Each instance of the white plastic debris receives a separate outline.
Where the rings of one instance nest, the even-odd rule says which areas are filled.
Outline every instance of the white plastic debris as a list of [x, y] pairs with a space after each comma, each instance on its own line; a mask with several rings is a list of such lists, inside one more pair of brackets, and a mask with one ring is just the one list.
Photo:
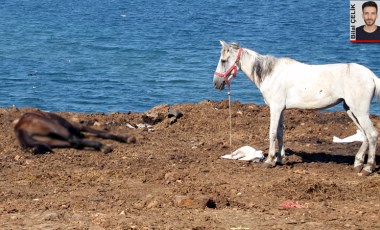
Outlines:
[[232, 159], [237, 160], [248, 161], [259, 162], [263, 160], [264, 158], [263, 152], [259, 150], [257, 150], [250, 146], [243, 146], [231, 154], [228, 154], [221, 157], [221, 158], [226, 159]]
[[360, 130], [357, 130], [356, 134], [353, 135], [342, 139], [335, 136], [333, 136], [333, 142], [338, 143], [348, 143], [357, 141], [362, 142], [364, 141], [364, 136]]
[[128, 123], [126, 125], [127, 127], [132, 129], [136, 129], [137, 128], [132, 125]]

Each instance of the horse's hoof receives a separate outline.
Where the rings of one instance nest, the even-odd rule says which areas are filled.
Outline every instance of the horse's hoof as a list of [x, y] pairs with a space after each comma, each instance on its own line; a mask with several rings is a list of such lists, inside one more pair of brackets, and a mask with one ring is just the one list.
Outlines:
[[279, 166], [286, 164], [284, 162], [286, 161], [282, 160], [280, 161], [276, 161], [276, 165], [281, 165]]
[[277, 165], [274, 163], [273, 163], [264, 162], [264, 166], [267, 168], [273, 168]]
[[371, 166], [373, 165], [366, 165], [362, 170], [360, 174], [366, 176], [368, 176], [372, 174], [373, 173], [373, 169], [375, 169]]
[[106, 146], [102, 148], [102, 152], [105, 154], [107, 154], [113, 151], [113, 149], [111, 147], [107, 146]]
[[354, 167], [354, 172], [356, 173], [360, 173], [363, 169], [363, 165], [359, 165]]
[[129, 138], [128, 136], [127, 143], [129, 144], [133, 144], [137, 142], [136, 138], [134, 136], [130, 136]]
[[370, 172], [364, 169], [363, 169], [360, 174], [361, 175], [366, 176], [370, 176], [372, 173], [372, 171]]
[[32, 150], [33, 154], [37, 155], [49, 153], [51, 153], [54, 151], [48, 146], [43, 145], [39, 145]]

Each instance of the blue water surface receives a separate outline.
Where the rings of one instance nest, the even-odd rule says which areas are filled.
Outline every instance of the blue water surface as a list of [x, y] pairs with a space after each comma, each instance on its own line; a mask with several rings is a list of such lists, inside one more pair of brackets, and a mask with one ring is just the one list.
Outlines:
[[[219, 57], [220, 49], [219, 40], [235, 41], [246, 47], [261, 53], [282, 57], [286, 56], [310, 64], [320, 64], [340, 62], [356, 62], [367, 66], [380, 76], [380, 44], [354, 44], [349, 42], [349, 1], [332, 1], [324, 0], [314, 1], [288, 0], [277, 1], [251, 0], [229, 1], [203, 0], [182, 1], [176, 0], [159, 0], [155, 1], [141, 0], [128, 1], [124, 0], [64, 0], [3, 0], [0, 9], [1, 20], [0, 29], [0, 107], [34, 107], [50, 111], [99, 112], [142, 112], [160, 104], [194, 103], [206, 100], [221, 100], [227, 97], [227, 91], [218, 91], [213, 88], [212, 79]], [[264, 104], [263, 99], [255, 85], [240, 72], [232, 85], [232, 99], [247, 103]], [[380, 106], [374, 102], [371, 112], [380, 116]], [[332, 109], [338, 110], [341, 106]]]

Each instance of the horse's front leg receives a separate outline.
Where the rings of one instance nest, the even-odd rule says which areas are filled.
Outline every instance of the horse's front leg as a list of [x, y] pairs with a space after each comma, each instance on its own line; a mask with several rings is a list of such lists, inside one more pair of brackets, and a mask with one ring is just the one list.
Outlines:
[[268, 166], [273, 168], [276, 164], [276, 154], [275, 141], [277, 137], [278, 128], [280, 120], [281, 115], [283, 110], [283, 108], [274, 107], [270, 107], [270, 120], [269, 139], [269, 152], [267, 158], [264, 163]]
[[276, 163], [279, 164], [283, 164], [283, 160], [285, 159], [285, 149], [283, 140], [284, 126], [283, 121], [284, 123], [284, 112], [282, 111], [280, 115], [279, 124], [278, 123], [277, 136], [278, 144], [279, 154], [277, 154], [277, 159]]

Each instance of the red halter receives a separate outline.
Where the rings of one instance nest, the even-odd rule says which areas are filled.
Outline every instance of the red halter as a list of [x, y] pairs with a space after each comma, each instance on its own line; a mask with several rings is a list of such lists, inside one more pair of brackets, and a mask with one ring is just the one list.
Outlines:
[[237, 64], [240, 60], [242, 52], [242, 48], [240, 48], [238, 52], [237, 58], [234, 64], [224, 73], [214, 72], [214, 74], [220, 77], [222, 77], [224, 78], [224, 82], [227, 84], [228, 88], [230, 88], [230, 84], [228, 80], [228, 78], [231, 74], [231, 71], [232, 73], [234, 78], [236, 77], [238, 70]]

